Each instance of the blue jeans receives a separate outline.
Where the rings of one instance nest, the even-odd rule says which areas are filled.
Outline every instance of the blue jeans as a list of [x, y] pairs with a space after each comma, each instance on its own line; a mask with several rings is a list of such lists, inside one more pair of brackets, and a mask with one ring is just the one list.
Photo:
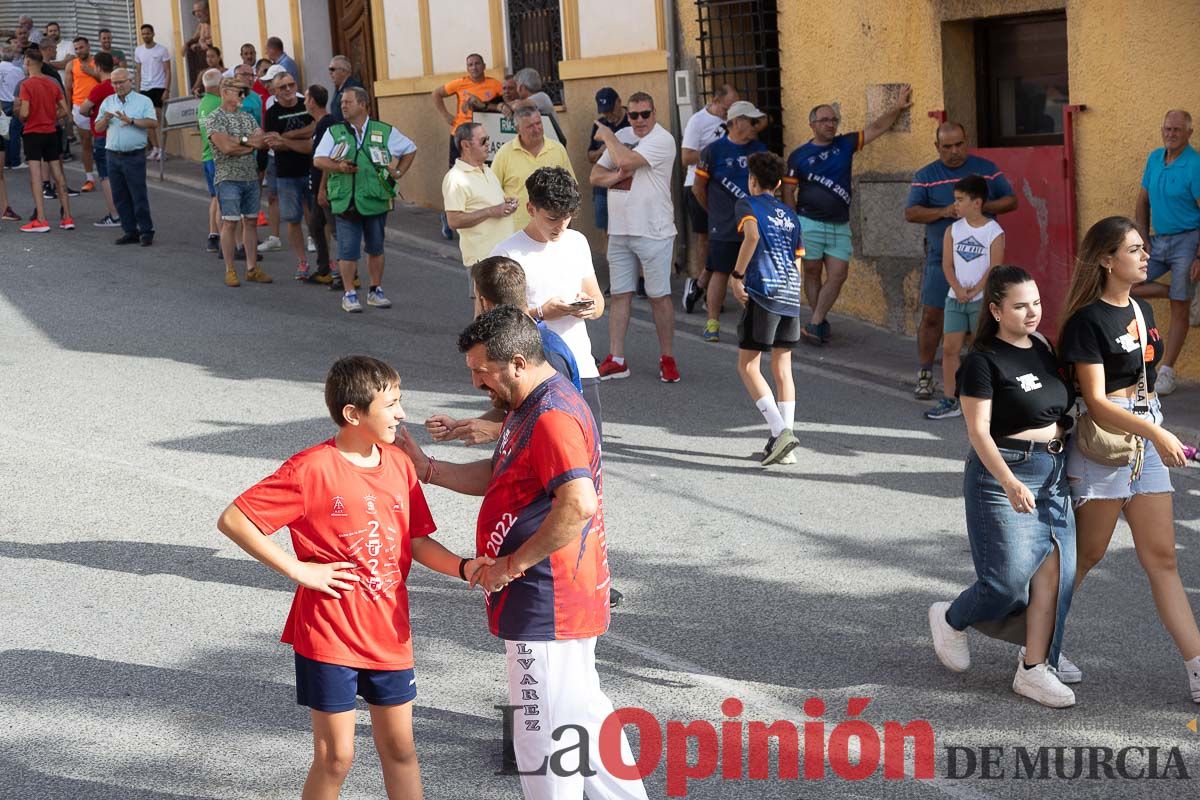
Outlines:
[[335, 216], [335, 226], [338, 248], [337, 259], [344, 261], [358, 261], [364, 249], [368, 256], [383, 255], [387, 212], [376, 215], [364, 216], [357, 214]]
[[1065, 468], [1066, 456], [1001, 448], [1000, 453], [1016, 478], [1026, 485], [1035, 496], [1035, 512], [1024, 515], [1014, 511], [1003, 488], [972, 450], [966, 462], [963, 486], [968, 534], [977, 580], [952, 603], [946, 617], [950, 625], [958, 631], [971, 626], [988, 636], [1018, 644], [1025, 644], [1025, 612], [1030, 600], [1030, 580], [1057, 545], [1059, 561], [1059, 584], [1055, 624], [1050, 646], [1049, 663], [1058, 664], [1066, 617], [1071, 603], [1076, 567], [1075, 527]]
[[154, 229], [151, 217], [146, 178], [146, 157], [144, 149], [127, 152], [108, 150], [107, 156], [109, 180], [114, 202], [119, 214], [122, 228], [126, 235], [139, 235], [143, 237], [153, 237]]
[[11, 168], [18, 166], [21, 162], [21, 138], [24, 124], [13, 113], [13, 103], [2, 103], [0, 106], [6, 115], [11, 116], [9, 134], [5, 147], [5, 166]]

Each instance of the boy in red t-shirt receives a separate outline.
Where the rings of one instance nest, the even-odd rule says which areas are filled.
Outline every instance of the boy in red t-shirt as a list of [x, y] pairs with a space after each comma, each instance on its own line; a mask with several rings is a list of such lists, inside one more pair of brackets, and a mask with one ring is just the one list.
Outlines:
[[[412, 559], [437, 572], [467, 580], [491, 558], [461, 559], [428, 536], [436, 530], [411, 461], [395, 444], [397, 429], [405, 416], [400, 404], [399, 374], [384, 362], [365, 356], [350, 356], [334, 363], [325, 382], [325, 401], [338, 429], [335, 437], [292, 456], [271, 476], [242, 493], [222, 514], [217, 527], [251, 556], [298, 584], [281, 640], [295, 648], [298, 704], [310, 707], [314, 739], [314, 758], [302, 793], [305, 799], [337, 798], [354, 752], [356, 694], [367, 700], [389, 800], [420, 798], [423, 794], [413, 740], [411, 703], [416, 694], [406, 581]], [[291, 530], [294, 557], [265, 537], [285, 526]]]

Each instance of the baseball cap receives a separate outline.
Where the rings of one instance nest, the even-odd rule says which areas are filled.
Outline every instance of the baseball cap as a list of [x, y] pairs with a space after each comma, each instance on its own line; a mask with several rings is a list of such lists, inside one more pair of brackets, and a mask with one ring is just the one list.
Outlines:
[[286, 67], [276, 64], [268, 68], [262, 79], [264, 82], [268, 82], [283, 74], [287, 73]]
[[605, 113], [614, 110], [619, 99], [618, 93], [612, 87], [604, 87], [595, 94], [598, 113]]
[[750, 102], [741, 100], [732, 104], [727, 113], [726, 121], [732, 121], [739, 117], [759, 118], [766, 117], [765, 113], [760, 110]]

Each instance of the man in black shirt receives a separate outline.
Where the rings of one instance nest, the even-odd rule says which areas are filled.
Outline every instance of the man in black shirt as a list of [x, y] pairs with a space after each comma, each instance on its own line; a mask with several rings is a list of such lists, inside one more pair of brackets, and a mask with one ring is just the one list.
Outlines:
[[288, 72], [275, 77], [273, 86], [276, 102], [264, 113], [264, 127], [267, 146], [274, 150], [281, 220], [287, 223], [289, 243], [299, 262], [294, 277], [298, 280], [306, 280], [310, 277], [301, 222], [311, 210], [313, 197], [309, 187], [313, 145], [311, 137], [315, 126], [313, 118], [297, 93], [297, 82]]
[[[317, 248], [317, 271], [310, 276], [310, 281], [330, 286], [337, 275], [331, 269], [327, 229], [332, 223], [332, 217], [327, 216], [327, 202], [324, 198], [323, 185], [324, 172], [314, 167], [309, 171], [309, 191], [317, 201], [312, 204], [309, 225], [310, 235]], [[338, 121], [333, 114], [327, 111], [328, 91], [323, 85], [315, 84], [308, 87], [305, 97], [305, 107], [314, 121], [313, 133], [310, 141], [313, 149], [332, 125]]]

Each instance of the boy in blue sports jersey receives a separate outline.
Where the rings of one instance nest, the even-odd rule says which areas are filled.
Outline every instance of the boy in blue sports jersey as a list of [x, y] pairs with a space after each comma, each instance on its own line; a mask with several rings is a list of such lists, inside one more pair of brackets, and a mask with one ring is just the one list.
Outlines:
[[[734, 295], [744, 308], [738, 329], [739, 338], [738, 371], [744, 385], [770, 428], [770, 436], [763, 454], [762, 464], [795, 463], [792, 451], [798, 443], [792, 430], [795, 413], [795, 390], [791, 369], [791, 350], [800, 340], [801, 277], [799, 260], [805, 255], [799, 218], [793, 211], [774, 196], [785, 173], [785, 163], [780, 157], [768, 152], [758, 152], [747, 157], [749, 195], [736, 203], [735, 212], [742, 240], [731, 277]], [[760, 355], [771, 352], [771, 368], [778, 393], [778, 401], [760, 371]]]

